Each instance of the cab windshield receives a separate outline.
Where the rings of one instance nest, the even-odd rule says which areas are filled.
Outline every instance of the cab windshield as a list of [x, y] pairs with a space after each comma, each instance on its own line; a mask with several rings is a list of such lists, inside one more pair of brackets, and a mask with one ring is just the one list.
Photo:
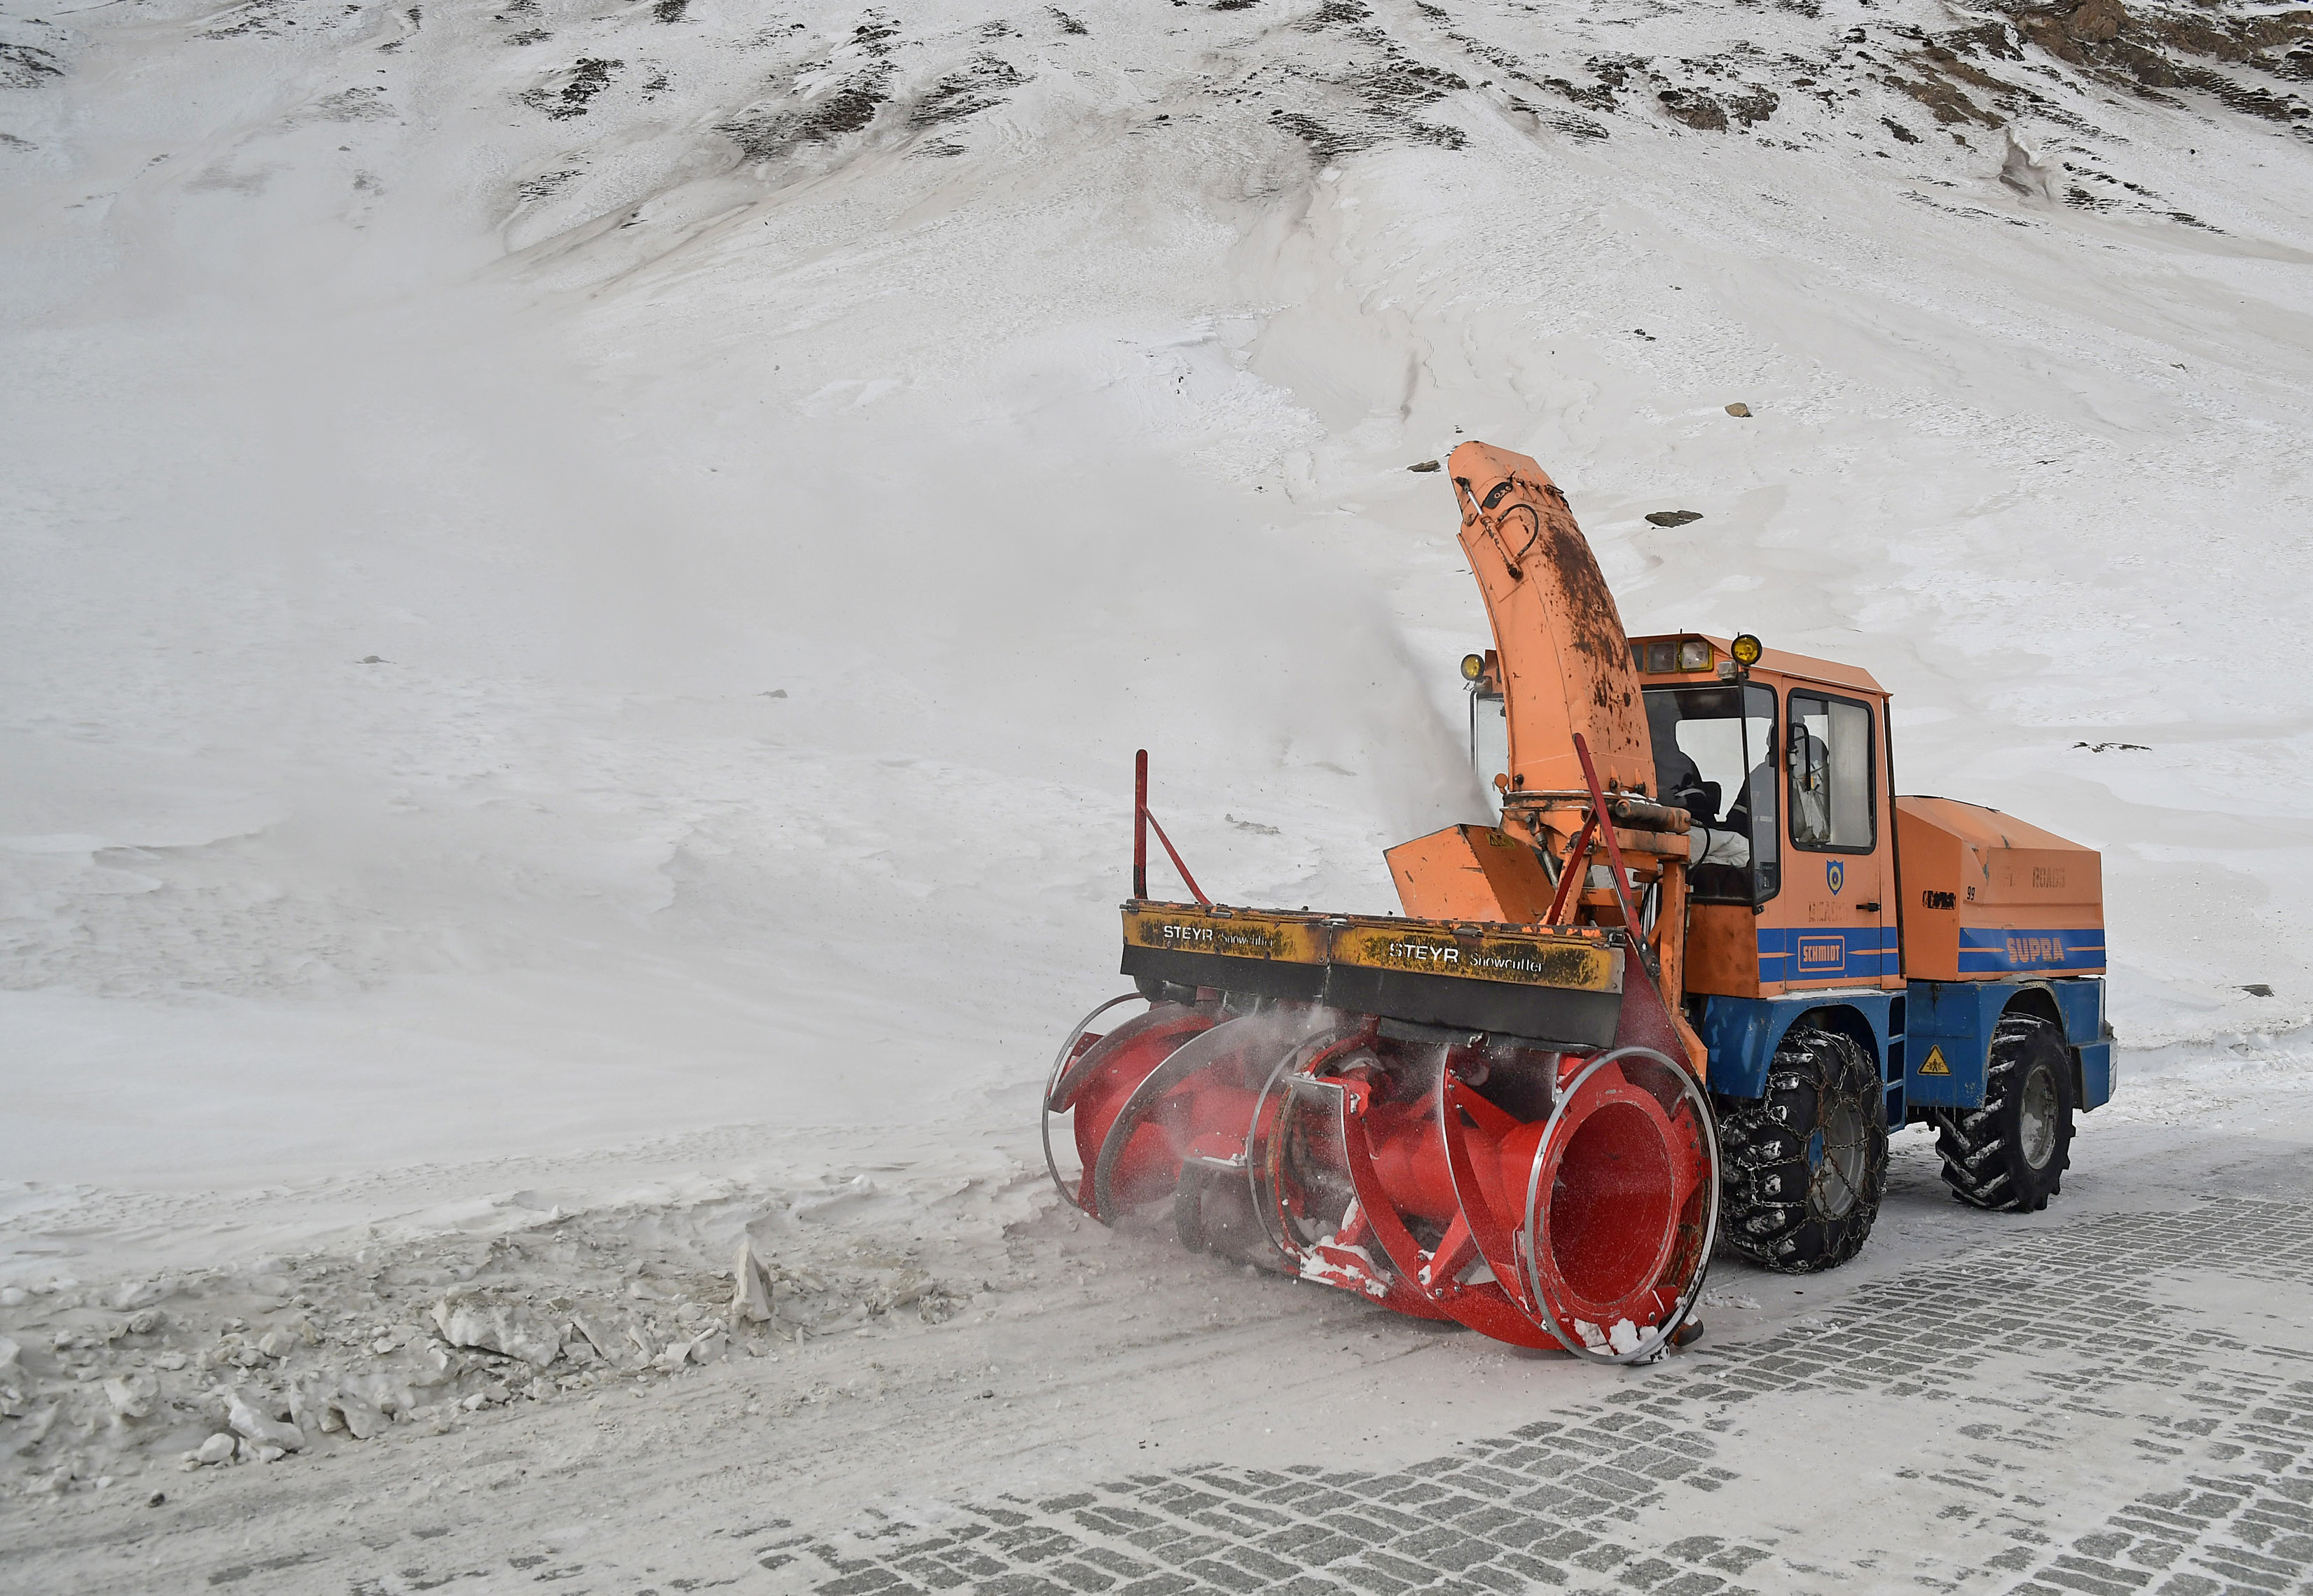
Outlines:
[[1757, 684], [1647, 687], [1645, 697], [1660, 802], [1686, 810], [1693, 824], [1693, 861], [1688, 873], [1695, 901], [1757, 904], [1775, 896], [1780, 885], [1774, 692]]

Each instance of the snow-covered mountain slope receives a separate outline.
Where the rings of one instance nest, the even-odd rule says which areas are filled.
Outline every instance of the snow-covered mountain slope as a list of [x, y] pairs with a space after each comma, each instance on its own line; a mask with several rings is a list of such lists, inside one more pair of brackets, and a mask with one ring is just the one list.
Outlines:
[[2300, 126], [2313, 22], [2256, 4], [1966, 8], [1918, 0], [1660, 4], [85, 4], [8, 2], [0, 30], [1, 537], [0, 1079], [24, 1247], [194, 1249], [294, 1232], [324, 1179], [427, 1162], [385, 1205], [516, 1183], [488, 1161], [668, 1138], [654, 1168], [729, 1170], [732, 1126], [797, 1168], [902, 1126], [886, 1179], [972, 1179], [977, 1148], [1025, 1149], [1053, 1035], [1111, 989], [1132, 749], [1154, 751], [1158, 811], [1209, 889], [1235, 900], [1386, 908], [1383, 846], [1479, 810], [1452, 663], [1483, 631], [1440, 479], [1405, 469], [1473, 435], [1532, 452], [1564, 482], [1634, 627], [1734, 628], [1868, 667], [1899, 695], [1903, 785], [1987, 802], [2106, 849], [2120, 1035], [2139, 1062], [2300, 1027], [2313, 990], [2307, 409], [2313, 401], [2313, 152]]

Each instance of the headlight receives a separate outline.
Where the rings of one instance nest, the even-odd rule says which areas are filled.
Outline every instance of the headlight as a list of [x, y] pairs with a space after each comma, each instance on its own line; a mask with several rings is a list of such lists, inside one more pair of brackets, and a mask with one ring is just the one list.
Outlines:
[[1461, 662], [1461, 673], [1465, 681], [1475, 682], [1482, 677], [1484, 671], [1484, 661], [1482, 655], [1474, 653], [1465, 655]]
[[1763, 656], [1763, 650], [1761, 642], [1755, 636], [1746, 633], [1736, 637], [1729, 647], [1732, 657], [1746, 669], [1756, 664]]
[[1702, 638], [1687, 638], [1678, 644], [1677, 668], [1680, 671], [1699, 671], [1707, 670], [1711, 662], [1711, 652], [1709, 645]]

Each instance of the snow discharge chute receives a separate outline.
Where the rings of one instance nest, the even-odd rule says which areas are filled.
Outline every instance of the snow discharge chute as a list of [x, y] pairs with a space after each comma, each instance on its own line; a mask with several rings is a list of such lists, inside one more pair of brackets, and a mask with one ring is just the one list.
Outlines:
[[[1332, 1285], [1415, 1317], [1456, 1320], [1501, 1341], [1621, 1363], [1651, 1357], [1680, 1337], [1701, 1289], [1719, 1218], [1719, 1156], [1699, 1045], [1678, 1010], [1677, 940], [1661, 934], [1684, 907], [1685, 813], [1654, 802], [1648, 731], [1619, 616], [1561, 495], [1532, 460], [1470, 442], [1449, 460], [1468, 551], [1493, 625], [1508, 721], [1511, 770], [1499, 827], [1458, 826], [1389, 851], [1407, 917], [1290, 913], [1211, 904], [1183, 870], [1193, 903], [1156, 902], [1147, 890], [1147, 756], [1136, 785], [1134, 894], [1124, 906], [1124, 970], [1137, 989], [1095, 1010], [1069, 1035], [1054, 1062], [1042, 1101], [1047, 1164], [1062, 1196], [1104, 1224], [1167, 1204], [1183, 1244]], [[1063, 1176], [1052, 1145], [1053, 1118], [1066, 1114], [1079, 1175]], [[1103, 1016], [1136, 1001], [1146, 1008], [1102, 1033]]]

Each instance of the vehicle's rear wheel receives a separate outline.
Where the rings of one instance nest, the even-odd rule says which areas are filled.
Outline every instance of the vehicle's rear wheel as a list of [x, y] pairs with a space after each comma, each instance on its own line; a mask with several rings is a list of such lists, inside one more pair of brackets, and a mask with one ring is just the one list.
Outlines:
[[1786, 1032], [1769, 1067], [1765, 1096], [1756, 1100], [1719, 1100], [1724, 1234], [1742, 1256], [1782, 1273], [1808, 1273], [1836, 1267], [1860, 1252], [1876, 1219], [1886, 1178], [1887, 1145], [1882, 1084], [1863, 1047], [1842, 1032], [1804, 1022]]
[[2071, 1053], [2055, 1024], [2040, 1016], [2010, 1013], [1998, 1023], [1988, 1055], [1985, 1103], [1979, 1109], [1938, 1109], [1935, 1114], [1943, 1178], [1960, 1201], [1994, 1211], [2036, 1212], [2060, 1192], [2062, 1172], [2068, 1167], [2075, 1108]]

